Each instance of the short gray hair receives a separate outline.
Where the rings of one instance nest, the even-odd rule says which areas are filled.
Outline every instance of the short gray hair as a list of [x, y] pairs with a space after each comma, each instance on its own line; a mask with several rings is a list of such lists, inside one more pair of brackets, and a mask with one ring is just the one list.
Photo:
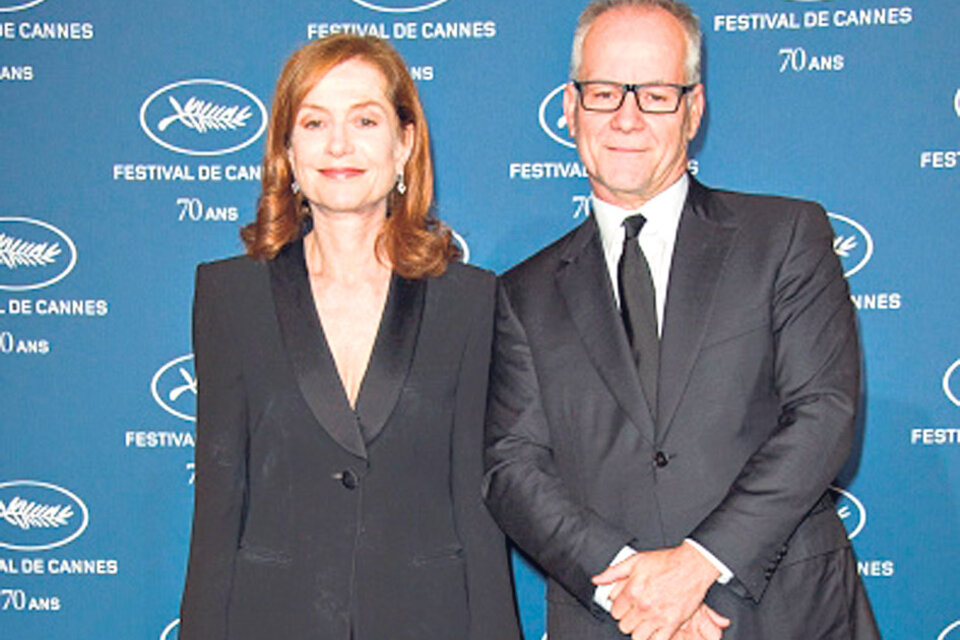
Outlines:
[[593, 0], [581, 13], [574, 34], [570, 65], [570, 78], [576, 81], [581, 66], [584, 41], [589, 30], [597, 18], [608, 11], [623, 7], [632, 7], [664, 10], [674, 17], [681, 23], [686, 35], [687, 52], [685, 63], [686, 82], [690, 84], [699, 83], [701, 79], [701, 50], [702, 38], [699, 19], [687, 4], [678, 0]]

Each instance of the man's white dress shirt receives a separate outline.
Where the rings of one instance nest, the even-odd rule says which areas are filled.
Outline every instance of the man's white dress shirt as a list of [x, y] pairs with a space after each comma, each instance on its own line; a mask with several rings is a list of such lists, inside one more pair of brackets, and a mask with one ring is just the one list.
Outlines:
[[[626, 218], [639, 212], [647, 219], [638, 236], [639, 245], [648, 264], [655, 291], [658, 332], [662, 337], [663, 318], [669, 281], [669, 274], [681, 215], [689, 187], [689, 178], [685, 172], [677, 181], [643, 205], [639, 210], [626, 210], [601, 200], [594, 195], [590, 198], [591, 214], [595, 216], [598, 225], [606, 263], [615, 298], [619, 306], [618, 268], [625, 232], [623, 222]], [[725, 584], [734, 576], [729, 568], [705, 548], [694, 540], [687, 538], [685, 542], [693, 546], [721, 572], [718, 583]], [[594, 601], [609, 612], [612, 605], [609, 595], [614, 585], [600, 585], [595, 590]], [[620, 550], [610, 564], [616, 564], [630, 557], [637, 551], [628, 546]]]

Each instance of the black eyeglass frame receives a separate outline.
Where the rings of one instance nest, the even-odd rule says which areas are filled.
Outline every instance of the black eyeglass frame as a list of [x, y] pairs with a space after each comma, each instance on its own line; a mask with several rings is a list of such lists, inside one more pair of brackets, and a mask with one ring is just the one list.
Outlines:
[[[672, 114], [678, 111], [683, 96], [693, 90], [699, 83], [685, 85], [670, 83], [618, 83], [609, 81], [593, 80], [582, 81], [578, 80], [571, 80], [572, 85], [576, 88], [579, 96], [579, 102], [582, 108], [588, 111], [602, 113], [612, 113], [617, 111], [621, 108], [628, 93], [633, 93], [636, 105], [641, 112], [655, 115], [660, 114]], [[675, 106], [672, 110], [656, 111], [650, 111], [641, 106], [638, 90], [649, 87], [670, 87], [679, 90], [678, 98]], [[587, 85], [603, 85], [620, 87], [622, 91], [620, 100], [616, 107], [611, 109], [602, 109], [590, 108], [585, 105], [583, 89]]]

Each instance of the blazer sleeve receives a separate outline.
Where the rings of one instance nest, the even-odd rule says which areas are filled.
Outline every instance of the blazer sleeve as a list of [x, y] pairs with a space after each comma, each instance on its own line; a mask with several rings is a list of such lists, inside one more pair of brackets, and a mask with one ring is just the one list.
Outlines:
[[758, 601], [784, 552], [790, 536], [828, 488], [848, 457], [854, 436], [860, 385], [860, 354], [855, 315], [840, 264], [832, 248], [833, 234], [822, 207], [800, 203], [793, 217], [793, 229], [775, 281], [772, 303], [775, 389], [781, 403], [776, 431], [747, 461], [722, 502], [690, 534], [733, 570], [742, 594]]
[[495, 279], [491, 276], [484, 278], [472, 306], [473, 322], [461, 360], [456, 393], [452, 453], [452, 475], [455, 521], [465, 552], [469, 611], [469, 640], [519, 640], [520, 636], [505, 538], [485, 507], [481, 496], [483, 433], [493, 328]]
[[591, 581], [633, 537], [576, 500], [567, 489], [554, 461], [549, 425], [542, 404], [540, 387], [533, 357], [524, 326], [513, 307], [505, 283], [501, 280], [498, 293], [495, 338], [487, 416], [485, 459], [486, 472], [484, 490], [488, 506], [504, 531], [548, 573], [598, 617], [606, 619], [609, 615], [593, 601], [595, 586]]
[[182, 600], [179, 636], [182, 640], [227, 640], [227, 611], [235, 557], [241, 532], [246, 488], [247, 412], [238, 341], [230, 333], [231, 322], [222, 306], [223, 287], [217, 280], [218, 271], [212, 267], [200, 265], [197, 272], [193, 320], [193, 337], [198, 388], [195, 463], [195, 501], [187, 578]]

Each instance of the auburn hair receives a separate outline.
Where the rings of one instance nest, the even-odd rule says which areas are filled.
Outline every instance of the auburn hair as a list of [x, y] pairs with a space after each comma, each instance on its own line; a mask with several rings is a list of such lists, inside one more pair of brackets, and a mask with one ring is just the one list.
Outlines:
[[386, 220], [377, 242], [377, 249], [385, 252], [397, 274], [409, 278], [438, 275], [444, 272], [448, 263], [460, 257], [460, 251], [454, 241], [450, 230], [433, 215], [433, 176], [428, 129], [416, 88], [403, 60], [387, 42], [376, 37], [335, 34], [300, 47], [287, 61], [277, 82], [263, 161], [261, 194], [258, 199], [256, 220], [242, 228], [240, 234], [249, 256], [262, 260], [271, 259], [287, 244], [299, 238], [309, 213], [308, 203], [302, 195], [292, 191], [293, 172], [288, 157], [288, 149], [296, 115], [305, 97], [327, 72], [341, 63], [358, 58], [377, 68], [386, 79], [386, 96], [394, 107], [401, 129], [412, 124], [414, 135], [412, 151], [404, 169], [406, 191], [402, 195], [395, 189], [388, 195]]

